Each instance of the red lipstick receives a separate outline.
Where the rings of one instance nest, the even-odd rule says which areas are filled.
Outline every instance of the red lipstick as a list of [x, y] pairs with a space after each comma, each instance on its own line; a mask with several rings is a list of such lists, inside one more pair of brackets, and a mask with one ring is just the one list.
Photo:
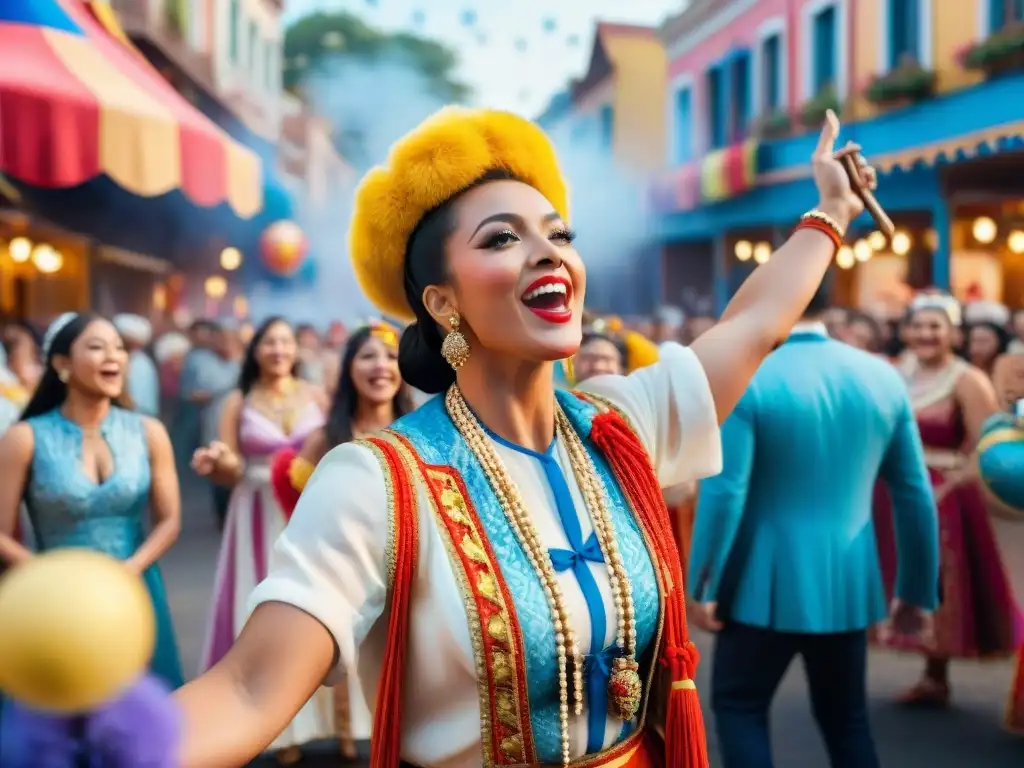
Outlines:
[[572, 285], [569, 280], [561, 276], [547, 275], [536, 280], [529, 285], [522, 295], [521, 300], [528, 309], [544, 321], [557, 324], [563, 324], [569, 322], [573, 315], [570, 303], [572, 294]]

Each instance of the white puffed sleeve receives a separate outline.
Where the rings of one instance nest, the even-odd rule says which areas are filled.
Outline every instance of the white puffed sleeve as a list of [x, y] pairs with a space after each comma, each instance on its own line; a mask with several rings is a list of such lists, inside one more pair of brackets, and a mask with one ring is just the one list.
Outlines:
[[297, 607], [320, 621], [333, 636], [339, 651], [339, 665], [327, 681], [334, 682], [341, 670], [354, 668], [356, 652], [385, 607], [387, 588], [386, 551], [388, 544], [388, 502], [385, 481], [379, 463], [370, 450], [356, 444], [344, 444], [332, 450], [323, 458], [310, 478], [284, 531], [275, 543], [267, 576], [255, 589], [251, 598], [251, 609], [265, 602], [281, 602]]
[[664, 488], [718, 474], [722, 466], [721, 440], [716, 411], [709, 383], [699, 359], [689, 348], [672, 342], [661, 345], [659, 362], [624, 376], [599, 376], [584, 382], [580, 389], [605, 398], [620, 408], [631, 421], [652, 458], [660, 484]]

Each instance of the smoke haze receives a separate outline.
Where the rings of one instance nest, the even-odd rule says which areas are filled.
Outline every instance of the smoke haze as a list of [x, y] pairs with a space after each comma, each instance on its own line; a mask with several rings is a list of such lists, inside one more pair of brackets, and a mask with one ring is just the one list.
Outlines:
[[[551, 132], [570, 186], [572, 226], [578, 231], [577, 246], [588, 268], [588, 306], [594, 310], [633, 313], [650, 309], [645, 295], [656, 276], [641, 274], [654, 240], [643, 181], [616, 166], [598, 131], [565, 125]], [[347, 161], [356, 168], [358, 179], [366, 169], [384, 160], [392, 143], [445, 104], [432, 91], [431, 82], [399, 54], [371, 62], [342, 54], [311, 72], [303, 87], [313, 112], [331, 121]], [[259, 291], [253, 305], [321, 326], [336, 318], [350, 324], [375, 313], [355, 283], [346, 246], [352, 201], [352, 188], [339, 191], [319, 213], [298, 205], [297, 219], [308, 235], [319, 272], [315, 284], [283, 292]]]

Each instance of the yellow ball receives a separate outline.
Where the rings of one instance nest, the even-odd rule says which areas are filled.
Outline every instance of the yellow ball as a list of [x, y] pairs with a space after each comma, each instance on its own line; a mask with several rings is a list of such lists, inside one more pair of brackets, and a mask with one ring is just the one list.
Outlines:
[[86, 549], [64, 549], [41, 554], [14, 568], [0, 581], [0, 690], [12, 698], [37, 709], [62, 713], [86, 712], [114, 698], [141, 675], [151, 659], [155, 643], [155, 617], [148, 591], [142, 579], [131, 574], [120, 561]]

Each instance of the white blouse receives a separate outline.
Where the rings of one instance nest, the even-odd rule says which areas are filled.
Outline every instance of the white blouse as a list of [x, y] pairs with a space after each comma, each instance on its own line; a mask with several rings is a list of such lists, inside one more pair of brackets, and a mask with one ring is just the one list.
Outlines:
[[[367, 738], [386, 638], [387, 620], [380, 621], [386, 602], [387, 495], [384, 477], [374, 454], [365, 447], [348, 443], [334, 449], [322, 460], [307, 485], [287, 528], [275, 544], [268, 577], [254, 590], [252, 606], [271, 601], [292, 604], [316, 618], [332, 633], [339, 650], [339, 668], [357, 669], [366, 697], [365, 708], [353, 701], [355, 736]], [[420, 545], [418, 573], [412, 599], [405, 677], [402, 759], [433, 768], [472, 768], [481, 765], [481, 722], [475, 661], [464, 601], [425, 490], [419, 486]], [[603, 376], [588, 380], [583, 388], [616, 404], [629, 418], [650, 454], [663, 488], [716, 474], [721, 470], [720, 433], [710, 387], [699, 360], [690, 349], [670, 343], [662, 348], [660, 362], [625, 377]], [[543, 543], [547, 548], [567, 548], [568, 542], [540, 462], [528, 453], [492, 438], [492, 444], [518, 488]], [[590, 615], [577, 579], [569, 570], [557, 575], [581, 652], [590, 653]], [[554, 453], [572, 494], [585, 539], [594, 530], [563, 446], [557, 445]], [[587, 710], [571, 719], [570, 738], [574, 757], [584, 755], [587, 737]], [[610, 587], [604, 564], [594, 563], [590, 565], [609, 616], [615, 616]], [[623, 723], [609, 720], [605, 733], [605, 747], [614, 743]], [[606, 644], [614, 642], [615, 621], [608, 621]]]

